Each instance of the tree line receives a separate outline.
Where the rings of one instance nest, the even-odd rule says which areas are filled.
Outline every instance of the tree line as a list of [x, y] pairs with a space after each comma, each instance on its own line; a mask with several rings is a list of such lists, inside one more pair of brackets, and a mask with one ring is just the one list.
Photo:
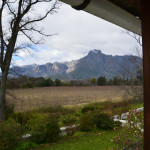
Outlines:
[[44, 79], [46, 78], [41, 77], [37, 78], [22, 76], [21, 76], [17, 78], [8, 78], [7, 84], [7, 88], [12, 89], [23, 88], [27, 88], [40, 87], [44, 87], [57, 86], [61, 86], [62, 84], [61, 80], [57, 79], [53, 80], [50, 78]]
[[17, 78], [8, 78], [7, 84], [7, 88], [11, 89], [24, 88], [42, 87], [60, 86], [107, 86], [105, 85], [111, 86], [128, 85], [142, 85], [142, 80], [139, 75], [136, 78], [132, 79], [127, 79], [129, 78], [124, 79], [119, 77], [115, 77], [108, 79], [107, 80], [105, 76], [101, 76], [98, 78], [94, 78], [82, 80], [75, 80], [65, 81], [58, 79], [53, 80], [50, 78], [45, 78], [41, 77], [37, 78], [31, 77], [21, 76]]

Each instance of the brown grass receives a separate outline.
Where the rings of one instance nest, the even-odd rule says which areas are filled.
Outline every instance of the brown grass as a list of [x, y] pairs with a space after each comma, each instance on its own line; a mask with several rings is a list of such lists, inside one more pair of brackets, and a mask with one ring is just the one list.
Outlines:
[[15, 111], [24, 111], [46, 106], [53, 105], [61, 105], [65, 106], [72, 105], [86, 104], [87, 103], [104, 101], [108, 100], [115, 101], [121, 100], [122, 95], [123, 97], [124, 90], [116, 86], [94, 86], [90, 87], [46, 87], [42, 88], [24, 89], [20, 89], [8, 91], [10, 92], [16, 97], [15, 99], [10, 96], [7, 96], [8, 101], [13, 100], [14, 105], [15, 107]]

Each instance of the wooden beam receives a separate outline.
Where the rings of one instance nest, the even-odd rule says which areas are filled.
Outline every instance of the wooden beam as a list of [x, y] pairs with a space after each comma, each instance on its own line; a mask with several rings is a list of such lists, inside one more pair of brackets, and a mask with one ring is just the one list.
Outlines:
[[150, 150], [150, 7], [150, 0], [142, 0], [142, 29], [143, 47], [143, 61], [144, 79], [144, 150]]

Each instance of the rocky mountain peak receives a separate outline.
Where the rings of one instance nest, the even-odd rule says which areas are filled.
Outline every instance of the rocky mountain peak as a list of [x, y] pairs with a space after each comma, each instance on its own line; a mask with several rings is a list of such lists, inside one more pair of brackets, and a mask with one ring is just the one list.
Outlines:
[[[92, 50], [84, 57], [77, 60], [75, 60], [68, 62], [59, 62], [49, 63], [41, 65], [28, 65], [21, 67], [18, 68], [17, 66], [11, 69], [20, 70], [18, 69], [22, 70], [18, 72], [20, 72], [24, 75], [35, 77], [50, 77], [53, 79], [59, 78], [60, 79], [84, 79], [91, 78], [95, 77], [96, 78], [100, 76], [104, 76], [109, 79], [122, 73], [125, 66], [131, 57], [133, 61], [133, 57], [139, 59], [137, 60], [142, 61], [141, 58], [133, 56], [117, 56], [107, 55], [101, 52], [103, 51], [95, 49], [93, 50]], [[135, 64], [132, 65], [129, 63], [132, 68], [136, 72], [135, 65]]]
[[99, 50], [93, 49], [95, 50], [91, 50], [88, 54], [88, 55], [91, 54], [102, 54], [101, 50]]

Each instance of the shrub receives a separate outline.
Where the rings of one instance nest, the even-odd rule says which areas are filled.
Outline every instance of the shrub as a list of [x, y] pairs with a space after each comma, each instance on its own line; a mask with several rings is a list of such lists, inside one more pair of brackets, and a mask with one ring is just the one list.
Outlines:
[[83, 113], [85, 113], [89, 111], [94, 111], [95, 108], [92, 106], [88, 106], [84, 107], [81, 111]]
[[10, 117], [12, 118], [17, 122], [22, 125], [26, 126], [27, 122], [33, 117], [32, 114], [32, 113], [27, 112], [24, 112], [20, 113], [15, 113]]
[[31, 139], [33, 142], [40, 143], [49, 142], [53, 142], [57, 141], [57, 140], [59, 137], [60, 129], [58, 123], [56, 119], [49, 116], [48, 117], [46, 116], [40, 116], [42, 117], [31, 119], [29, 122], [29, 126], [31, 133], [32, 137], [31, 135]]
[[113, 105], [113, 110], [114, 114], [120, 114], [124, 113], [128, 111], [130, 106], [129, 103], [129, 101], [125, 100], [119, 102], [113, 103], [112, 107]]
[[75, 127], [69, 127], [65, 130], [68, 136], [71, 136], [80, 129], [79, 128], [78, 126], [73, 126]]
[[73, 114], [79, 118], [82, 116], [82, 113], [80, 109], [79, 109], [77, 110], [76, 110]]
[[36, 110], [36, 112], [43, 113], [48, 113], [58, 115], [64, 115], [65, 114], [72, 113], [75, 111], [72, 109], [65, 108], [60, 105], [55, 106], [57, 105], [53, 106], [43, 107]]
[[22, 136], [24, 131], [22, 127], [17, 123], [13, 120], [10, 120], [6, 122], [0, 122], [0, 150], [14, 150], [16, 147], [21, 141], [21, 136]]
[[87, 114], [87, 113], [83, 115], [80, 120], [80, 127], [81, 131], [91, 131], [93, 128], [94, 123], [93, 122], [93, 115], [91, 114]]
[[59, 120], [60, 119], [61, 122], [62, 120], [63, 124], [68, 125], [74, 124], [78, 122], [79, 122], [79, 118], [73, 114], [69, 114], [61, 116], [60, 116]]
[[120, 127], [121, 126], [121, 122], [119, 121], [114, 121], [114, 127]]
[[7, 105], [6, 108], [6, 121], [14, 112], [14, 105], [13, 104], [11, 105]]
[[97, 128], [105, 130], [112, 130], [114, 127], [114, 123], [113, 119], [110, 118], [107, 114], [99, 113], [98, 112], [94, 114], [94, 123], [96, 124]]

